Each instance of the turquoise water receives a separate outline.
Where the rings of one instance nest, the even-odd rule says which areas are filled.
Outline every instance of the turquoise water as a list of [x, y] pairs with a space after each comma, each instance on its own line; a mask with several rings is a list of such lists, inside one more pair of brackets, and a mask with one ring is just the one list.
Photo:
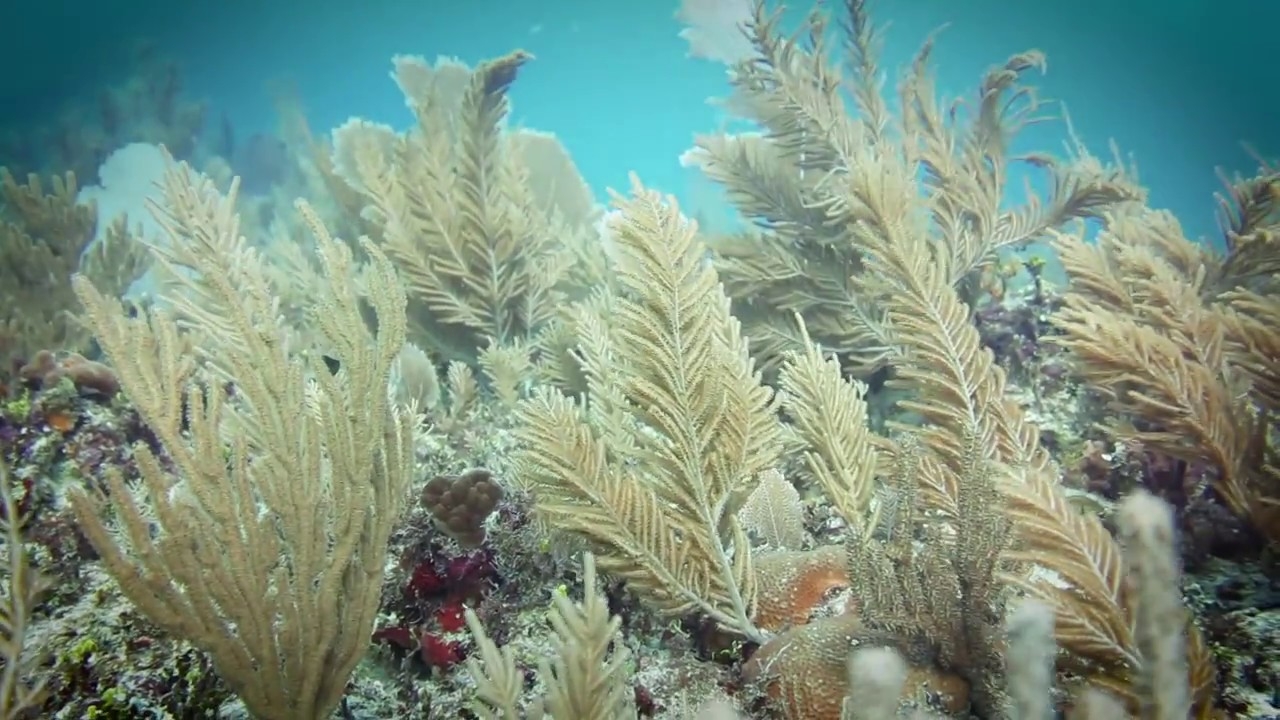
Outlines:
[[[68, 98], [119, 78], [121, 62], [138, 37], [152, 38], [184, 64], [192, 96], [209, 99], [213, 119], [226, 115], [240, 137], [276, 127], [268, 84], [287, 78], [299, 88], [314, 129], [328, 129], [355, 115], [403, 126], [409, 119], [400, 94], [387, 75], [392, 54], [455, 55], [471, 63], [521, 46], [539, 58], [521, 76], [513, 93], [516, 122], [560, 135], [595, 190], [625, 186], [627, 172], [634, 170], [648, 183], [676, 193], [696, 210], [710, 191], [676, 161], [696, 133], [715, 129], [720, 118], [703, 100], [725, 92], [723, 67], [688, 58], [674, 17], [676, 3], [488, 0], [471, 3], [318, 0], [307, 4], [250, 2], [186, 3], [109, 2], [96, 4], [63, 0], [52, 3], [6, 3], [0, 21], [5, 37], [0, 57], [9, 70], [0, 80], [0, 123], [37, 122]], [[1253, 166], [1240, 144], [1247, 141], [1269, 157], [1280, 156], [1280, 84], [1272, 42], [1280, 20], [1280, 3], [1252, 0], [1111, 3], [1099, 1], [881, 0], [872, 6], [877, 21], [891, 23], [885, 57], [891, 69], [910, 55], [929, 31], [948, 22], [935, 55], [940, 88], [951, 95], [972, 90], [983, 68], [1027, 47], [1041, 48], [1049, 57], [1049, 72], [1040, 84], [1044, 96], [1065, 100], [1078, 131], [1096, 152], [1105, 153], [1111, 138], [1136, 159], [1156, 205], [1174, 209], [1194, 236], [1211, 235], [1215, 166], [1243, 172]], [[1061, 126], [1037, 128], [1026, 147], [1060, 148]]]

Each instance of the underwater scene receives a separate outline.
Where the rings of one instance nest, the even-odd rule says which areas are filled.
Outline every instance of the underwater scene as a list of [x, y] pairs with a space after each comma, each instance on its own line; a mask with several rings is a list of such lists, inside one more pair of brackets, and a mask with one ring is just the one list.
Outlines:
[[[0, 12], [12, 72], [0, 91], [0, 720], [398, 720], [747, 720], [1280, 718], [1280, 133], [1280, 79], [1266, 20], [1247, 3], [1065, 4], [883, 0], [673, 0], [669, 3], [351, 4], [320, 0], [308, 11], [246, 3], [147, 6], [125, 20], [113, 8], [65, 1]], [[82, 54], [41, 51], [54, 28], [85, 44]]]

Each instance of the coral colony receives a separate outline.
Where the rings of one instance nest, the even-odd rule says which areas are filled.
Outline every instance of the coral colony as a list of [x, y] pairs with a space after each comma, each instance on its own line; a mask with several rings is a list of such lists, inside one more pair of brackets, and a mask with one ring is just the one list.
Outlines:
[[1262, 161], [1255, 176], [1231, 179], [1221, 199], [1221, 251], [1187, 239], [1172, 214], [1150, 206], [1131, 172], [1079, 149], [1036, 166], [1050, 194], [1007, 205], [1005, 144], [1037, 113], [1031, 85], [1045, 58], [1030, 50], [992, 68], [957, 112], [935, 97], [928, 48], [905, 70], [894, 102], [882, 97], [879, 34], [864, 0], [821, 6], [794, 36], [765, 4], [687, 0], [679, 15], [694, 55], [725, 64], [747, 132], [703, 134], [681, 160], [727, 190], [748, 230], [717, 234], [637, 178], [602, 209], [556, 136], [507, 123], [509, 91], [533, 56], [520, 50], [474, 65], [397, 55], [392, 73], [417, 121], [406, 131], [355, 118], [319, 142], [287, 98], [283, 136], [237, 144], [228, 126], [203, 148], [187, 144], [202, 112], [172, 95], [181, 83], [140, 81], [112, 91], [102, 121], [113, 148], [58, 144], [58, 152], [21, 155], [0, 176], [0, 355], [0, 505], [4, 516], [0, 720], [24, 718], [623, 718], [1158, 717], [1270, 717], [1280, 714], [1280, 612], [1275, 547], [1280, 538], [1280, 168]]

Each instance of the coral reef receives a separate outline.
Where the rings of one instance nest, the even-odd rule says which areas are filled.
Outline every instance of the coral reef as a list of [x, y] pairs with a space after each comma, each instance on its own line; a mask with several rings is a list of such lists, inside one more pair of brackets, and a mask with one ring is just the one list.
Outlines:
[[41, 388], [52, 388], [65, 381], [70, 383], [80, 393], [90, 393], [108, 399], [113, 397], [120, 389], [119, 381], [114, 371], [108, 366], [100, 362], [89, 360], [77, 353], [68, 353], [61, 357], [48, 350], [38, 351], [30, 362], [19, 368], [18, 375], [22, 380]]
[[[824, 6], [791, 36], [764, 2], [688, 2], [682, 13], [696, 55], [727, 63], [734, 94], [725, 107], [762, 131], [701, 136], [688, 158], [724, 187], [753, 229], [731, 237], [708, 236], [669, 198], [635, 179], [604, 213], [553, 136], [508, 126], [508, 92], [531, 55], [518, 51], [474, 66], [397, 56], [393, 74], [417, 120], [407, 132], [353, 119], [327, 145], [299, 130], [315, 204], [299, 198], [290, 214], [268, 194], [249, 203], [169, 155], [153, 213], [167, 240], [146, 246], [159, 297], [135, 308], [119, 299], [142, 254], [135, 245], [99, 276], [114, 242], [98, 243], [94, 208], [77, 204], [73, 176], [44, 185], [3, 175], [7, 351], [21, 356], [0, 385], [0, 632], [0, 717], [509, 718], [769, 718], [814, 720], [922, 716], [1258, 717], [1278, 713], [1277, 471], [1279, 174], [1273, 165], [1231, 182], [1222, 202], [1224, 253], [1188, 242], [1170, 215], [1151, 209], [1128, 167], [1106, 165], [1074, 145], [1070, 157], [1028, 156], [1052, 191], [1007, 205], [1009, 143], [1042, 106], [1026, 77], [1045, 62], [1036, 50], [1018, 54], [983, 75], [971, 104], [946, 105], [936, 96], [928, 42], [905, 70], [897, 104], [881, 94], [880, 31], [863, 0], [843, 2], [838, 34]], [[1050, 281], [1046, 247], [1062, 262], [1064, 284]], [[121, 220], [114, 240], [132, 247]]]

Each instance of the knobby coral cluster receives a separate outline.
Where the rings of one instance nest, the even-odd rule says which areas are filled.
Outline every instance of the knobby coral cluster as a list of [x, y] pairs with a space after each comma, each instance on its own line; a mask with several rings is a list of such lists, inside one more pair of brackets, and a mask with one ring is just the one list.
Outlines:
[[[1234, 514], [1264, 542], [1280, 540], [1275, 412], [1280, 401], [1279, 172], [1267, 165], [1222, 198], [1224, 252], [1189, 242], [1170, 215], [1150, 209], [1132, 175], [1076, 149], [1072, 158], [1030, 157], [1052, 191], [1018, 205], [1005, 204], [1012, 137], [1036, 117], [1041, 104], [1024, 77], [1044, 65], [1033, 50], [990, 69], [967, 104], [943, 105], [933, 85], [928, 43], [905, 70], [893, 113], [880, 88], [879, 33], [863, 0], [845, 0], [838, 33], [824, 9], [791, 36], [764, 3], [740, 3], [744, 17], [685, 9], [702, 54], [728, 63], [734, 95], [725, 105], [761, 131], [700, 137], [686, 159], [724, 187], [751, 230], [712, 237], [639, 179], [603, 213], [554, 136], [507, 127], [508, 91], [532, 56], [520, 51], [474, 66], [396, 57], [394, 74], [417, 121], [407, 132], [356, 119], [336, 131], [331, 146], [308, 139], [304, 161], [317, 201], [298, 201], [284, 240], [255, 246], [236, 194], [171, 159], [152, 209], [166, 240], [147, 245], [160, 300], [127, 306], [118, 299], [135, 275], [101, 276], [93, 264], [132, 241], [123, 226], [84, 255], [96, 221], [67, 178], [52, 189], [2, 176], [6, 216], [0, 247], [33, 261], [3, 284], [7, 306], [44, 318], [4, 317], [21, 368], [8, 380], [0, 419], [5, 555], [0, 719], [36, 712], [104, 717], [205, 713], [231, 695], [264, 720], [367, 716], [616, 718], [761, 716], [813, 720], [922, 714], [1045, 717], [1060, 708], [1088, 717], [1214, 717], [1224, 700], [1209, 639], [1182, 599], [1171, 508], [1140, 490], [1112, 512], [1067, 492], [1079, 463], [1062, 463], [1061, 438], [1038, 426], [1050, 398], [1067, 396], [1090, 414], [1087, 440], [1201, 468], [1189, 493]], [[97, 628], [45, 633], [76, 642], [43, 655], [35, 645], [51, 577], [76, 589], [68, 617], [96, 613], [129, 632], [128, 655], [172, 647], [168, 661], [110, 679]], [[1042, 261], [1026, 263], [1031, 306], [1012, 306], [1006, 254], [1049, 240], [1070, 282], [1048, 288]], [[119, 592], [129, 606], [109, 615], [96, 603]], [[367, 657], [385, 679], [356, 670]]]

